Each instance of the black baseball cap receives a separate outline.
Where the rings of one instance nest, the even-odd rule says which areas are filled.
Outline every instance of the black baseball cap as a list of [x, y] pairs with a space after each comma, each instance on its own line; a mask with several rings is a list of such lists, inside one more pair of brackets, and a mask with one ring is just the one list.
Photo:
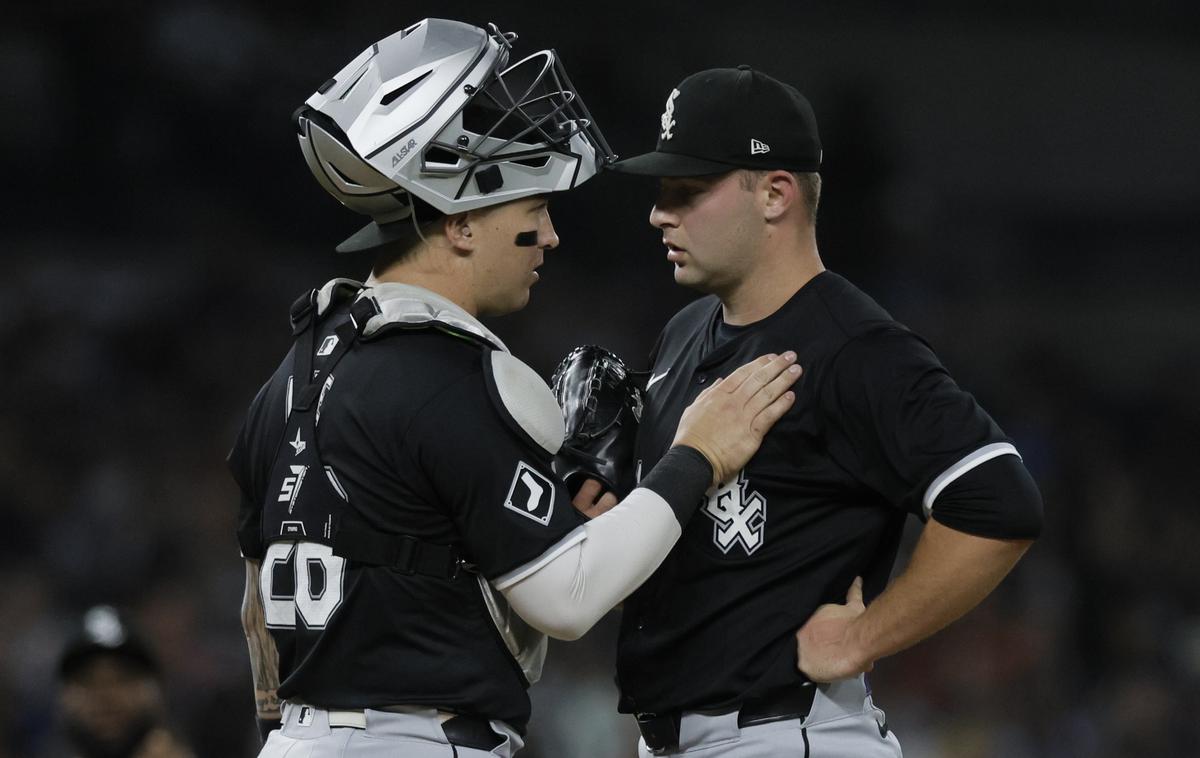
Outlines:
[[106, 657], [121, 661], [128, 668], [153, 677], [160, 676], [160, 667], [158, 661], [144, 641], [137, 637], [117, 611], [111, 606], [101, 605], [89, 609], [84, 615], [78, 628], [63, 650], [59, 662], [59, 675], [61, 680], [72, 680], [84, 667], [97, 658]]
[[737, 168], [810, 172], [819, 170], [822, 154], [816, 120], [811, 105], [797, 89], [746, 65], [733, 68], [708, 69], [688, 76], [670, 94], [661, 120], [657, 150], [617, 162], [611, 169], [623, 173], [656, 176], [696, 176], [727, 172]]

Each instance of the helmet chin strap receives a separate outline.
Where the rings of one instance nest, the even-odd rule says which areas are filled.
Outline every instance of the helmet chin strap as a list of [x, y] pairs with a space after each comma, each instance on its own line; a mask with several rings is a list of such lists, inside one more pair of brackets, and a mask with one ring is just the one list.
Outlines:
[[427, 243], [428, 241], [423, 234], [419, 223], [417, 219], [417, 215], [413, 207], [409, 215], [412, 221], [413, 228], [417, 236], [423, 243]]
[[537, 246], [538, 242], [538, 233], [536, 229], [534, 230], [519, 232], [515, 237], [514, 244], [517, 246], [526, 247]]

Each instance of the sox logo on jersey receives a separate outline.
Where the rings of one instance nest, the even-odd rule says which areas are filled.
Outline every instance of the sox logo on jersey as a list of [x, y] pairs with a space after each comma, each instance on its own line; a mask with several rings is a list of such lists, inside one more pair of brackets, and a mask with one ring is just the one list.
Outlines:
[[554, 499], [554, 484], [545, 476], [523, 461], [518, 463], [508, 494], [504, 503], [504, 507], [544, 525], [549, 525], [553, 513]]
[[763, 546], [766, 518], [766, 500], [756, 491], [751, 490], [743, 468], [736, 479], [720, 486], [707, 498], [701, 510], [714, 521], [713, 542], [724, 554], [728, 554], [734, 545], [740, 544], [746, 555], [752, 554]]

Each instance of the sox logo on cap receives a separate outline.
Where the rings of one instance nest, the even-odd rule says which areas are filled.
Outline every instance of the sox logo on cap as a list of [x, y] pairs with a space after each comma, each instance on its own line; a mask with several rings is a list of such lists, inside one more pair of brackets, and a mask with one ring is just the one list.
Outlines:
[[675, 98], [681, 94], [678, 89], [673, 89], [668, 98], [666, 104], [665, 109], [661, 117], [661, 139], [668, 140], [672, 138], [673, 134], [672, 130], [676, 123], [674, 119], [674, 104]]

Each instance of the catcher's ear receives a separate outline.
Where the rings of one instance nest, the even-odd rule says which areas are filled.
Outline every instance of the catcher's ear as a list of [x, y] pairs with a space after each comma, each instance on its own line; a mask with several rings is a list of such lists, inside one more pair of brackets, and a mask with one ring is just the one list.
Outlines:
[[468, 212], [447, 215], [444, 221], [444, 232], [447, 239], [454, 249], [463, 253], [472, 252], [475, 248], [476, 242], [472, 231]]

